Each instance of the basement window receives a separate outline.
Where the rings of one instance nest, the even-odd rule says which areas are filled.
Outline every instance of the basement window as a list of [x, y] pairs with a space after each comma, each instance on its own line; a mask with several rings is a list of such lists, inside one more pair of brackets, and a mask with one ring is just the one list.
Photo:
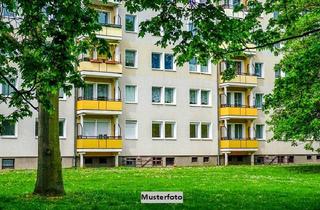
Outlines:
[[2, 169], [14, 169], [15, 162], [14, 159], [2, 159]]

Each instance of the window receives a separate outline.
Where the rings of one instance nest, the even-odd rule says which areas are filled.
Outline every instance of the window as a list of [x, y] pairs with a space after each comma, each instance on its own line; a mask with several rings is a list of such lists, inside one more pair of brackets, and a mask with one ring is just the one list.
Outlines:
[[108, 84], [97, 84], [97, 99], [100, 100], [108, 100], [109, 86]]
[[175, 123], [173, 122], [165, 122], [165, 138], [175, 138]]
[[161, 97], [162, 99], [162, 88], [160, 87], [152, 87], [152, 103], [160, 103], [162, 102]]
[[107, 158], [105, 157], [99, 157], [99, 164], [107, 164]]
[[241, 75], [243, 71], [242, 66], [242, 62], [240, 61], [233, 61], [230, 63], [226, 62], [226, 67], [227, 69], [234, 68], [237, 75]]
[[194, 105], [198, 104], [198, 100], [199, 90], [190, 90], [189, 93], [190, 97], [189, 104]]
[[190, 138], [199, 138], [199, 123], [190, 123]]
[[125, 138], [128, 139], [137, 139], [138, 137], [137, 132], [138, 134], [138, 130], [137, 121], [135, 120], [126, 120], [125, 131]]
[[191, 162], [193, 163], [198, 162], [198, 157], [192, 157]]
[[137, 65], [136, 59], [137, 60], [136, 56], [137, 52], [134, 50], [125, 50], [125, 66], [127, 67], [131, 67], [135, 68]]
[[258, 108], [262, 108], [263, 104], [263, 94], [257, 93], [256, 93], [255, 98], [255, 106]]
[[[15, 91], [14, 90], [10, 85], [6, 83], [2, 83], [1, 86], [1, 94], [4, 96], [8, 96], [13, 95], [11, 94]], [[16, 86], [16, 82], [17, 81], [13, 80], [10, 82], [15, 86]]]
[[152, 138], [157, 139], [175, 139], [176, 137], [176, 123], [171, 121], [153, 121], [152, 124]]
[[189, 72], [193, 72], [206, 74], [210, 74], [209, 62], [206, 62], [208, 63], [204, 65], [196, 62], [198, 61], [194, 58], [189, 61]]
[[175, 88], [167, 88], [166, 86], [165, 91], [165, 103], [168, 104], [174, 104], [175, 102]]
[[155, 166], [162, 166], [162, 158], [160, 157], [154, 157], [152, 161], [152, 165]]
[[16, 124], [15, 122], [7, 121], [6, 120], [2, 122], [2, 125], [1, 136], [8, 137], [16, 137]]
[[125, 164], [126, 166], [130, 166], [135, 167], [136, 165], [136, 158], [126, 158], [125, 160]]
[[152, 122], [152, 138], [161, 138], [162, 128], [162, 122]]
[[317, 155], [316, 158], [318, 160], [320, 160], [320, 155]]
[[263, 77], [263, 63], [255, 63], [255, 75], [259, 77]]
[[279, 11], [274, 11], [273, 14], [273, 19], [277, 19], [279, 15]]
[[311, 155], [307, 155], [307, 160], [312, 160], [312, 156]]
[[137, 87], [134, 85], [126, 85], [125, 88], [125, 102], [128, 103], [137, 103], [138, 99], [137, 101]]
[[280, 78], [281, 76], [281, 70], [275, 70], [275, 78]]
[[99, 19], [98, 20], [100, 24], [104, 25], [109, 24], [109, 16], [110, 14], [106, 12], [99, 12]]
[[94, 85], [92, 84], [85, 84], [83, 92], [84, 99], [87, 100], [93, 100], [94, 96], [93, 97], [94, 93]]
[[264, 139], [264, 125], [258, 125], [257, 123], [256, 128], [256, 139]]
[[[66, 138], [66, 136], [65, 129], [66, 131], [65, 119], [59, 119], [59, 137], [62, 138]], [[38, 137], [38, 128], [39, 124], [38, 123], [38, 119], [35, 124], [35, 136]]]
[[207, 163], [208, 161], [209, 163], [209, 157], [203, 157], [203, 162]]
[[167, 157], [166, 160], [166, 166], [173, 166], [174, 164], [174, 162], [175, 158]]
[[[83, 136], [92, 137], [104, 138], [108, 136], [111, 136], [111, 120], [105, 119], [98, 119], [100, 120], [92, 119], [84, 119], [83, 126], [83, 132], [82, 134]], [[117, 126], [119, 125], [114, 125]]]
[[160, 69], [161, 67], [161, 53], [152, 53], [152, 68], [155, 69]]
[[151, 56], [152, 64], [152, 69], [156, 70], [160, 70], [173, 71], [174, 69], [174, 61], [173, 54], [165, 53], [159, 53], [153, 52]]
[[89, 158], [88, 157], [84, 158], [85, 165], [86, 164], [93, 164], [93, 158]]
[[210, 131], [211, 129], [210, 130], [210, 126], [211, 128], [210, 123], [201, 123], [201, 137], [202, 139], [206, 139], [210, 138]]
[[207, 139], [211, 138], [211, 123], [207, 123], [203, 122], [202, 123], [198, 122], [191, 122], [189, 126], [190, 132], [190, 139], [198, 139], [202, 138], [203, 139]]
[[14, 13], [8, 10], [6, 5], [2, 3], [2, 9], [1, 7], [2, 15], [2, 16], [7, 17], [13, 17], [16, 15]]
[[242, 105], [242, 93], [240, 92], [235, 92], [234, 95], [234, 105], [237, 107], [241, 107]]
[[2, 159], [2, 169], [14, 169], [15, 162], [14, 159]]
[[125, 30], [128, 32], [136, 32], [136, 16], [134, 15], [126, 15], [125, 18]]
[[209, 103], [210, 91], [205, 90], [201, 90], [201, 105], [209, 105]]
[[189, 22], [188, 25], [188, 31], [192, 33], [192, 36], [195, 36], [197, 32], [196, 28], [193, 22]]
[[61, 100], [65, 100], [66, 99], [66, 95], [61, 87], [59, 90], [59, 99]]
[[86, 100], [108, 100], [111, 94], [111, 91], [110, 84], [106, 84], [90, 83], [86, 83], [83, 89], [82, 95], [83, 93], [83, 99]]
[[235, 134], [234, 132], [235, 135], [234, 135], [235, 139], [242, 139], [243, 137], [243, 125], [241, 124], [235, 124], [234, 126], [235, 130]]

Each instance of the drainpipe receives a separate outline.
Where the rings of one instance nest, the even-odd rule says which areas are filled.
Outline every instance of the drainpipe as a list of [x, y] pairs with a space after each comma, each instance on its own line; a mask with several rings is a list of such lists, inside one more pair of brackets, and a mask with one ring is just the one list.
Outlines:
[[75, 95], [74, 100], [74, 167], [77, 168], [77, 113], [76, 115], [77, 109], [76, 109], [77, 107], [77, 103], [78, 93], [77, 88], [74, 88], [74, 97]]
[[218, 150], [217, 165], [220, 165], [220, 148], [221, 140], [220, 142], [221, 137], [220, 122], [220, 98], [219, 89], [220, 77], [221, 63], [220, 61], [217, 65], [217, 74], [216, 72], [217, 78], [216, 86], [217, 92], [217, 113], [218, 121], [217, 119], [218, 125], [217, 125], [218, 127]]

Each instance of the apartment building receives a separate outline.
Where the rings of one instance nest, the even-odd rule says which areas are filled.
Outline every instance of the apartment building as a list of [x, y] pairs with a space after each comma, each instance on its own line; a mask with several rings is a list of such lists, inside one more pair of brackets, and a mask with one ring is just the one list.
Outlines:
[[[61, 153], [64, 167], [77, 166], [81, 167], [132, 166], [140, 167], [157, 166], [186, 166], [251, 163], [320, 162], [320, 156], [304, 149], [302, 144], [292, 148], [289, 142], [267, 142], [272, 136], [266, 124], [268, 117], [262, 112], [263, 96], [272, 91], [276, 77], [284, 76], [279, 72], [273, 72], [274, 65], [280, 61], [280, 57], [275, 57], [271, 52], [253, 50], [245, 52], [245, 56], [235, 57], [233, 64], [222, 62], [216, 65], [208, 61], [208, 65], [201, 65], [194, 59], [180, 67], [175, 65], [173, 53], [170, 47], [163, 49], [153, 45], [160, 38], [149, 35], [138, 39], [139, 23], [155, 15], [150, 10], [130, 15], [119, 1], [111, 1], [106, 5], [97, 0], [92, 3], [99, 12], [99, 20], [103, 29], [97, 33], [97, 37], [108, 41], [112, 54], [111, 58], [99, 53], [99, 49], [91, 49], [80, 57], [79, 70], [86, 84], [84, 88], [74, 89], [71, 97], [67, 97], [61, 91], [60, 112]], [[35, 112], [33, 117], [24, 119], [13, 125], [5, 125], [4, 133], [0, 137], [0, 168], [35, 168], [37, 161], [37, 116]], [[235, 65], [238, 75], [230, 81], [222, 81], [220, 75], [230, 65]], [[227, 1], [225, 7], [226, 13], [241, 19], [245, 14], [232, 12], [232, 7], [235, 1]], [[1, 94], [10, 94], [10, 88], [5, 84], [1, 84], [0, 89]], [[10, 113], [6, 105], [0, 104], [1, 113]], [[190, 29], [190, 23], [185, 23], [186, 30]], [[19, 88], [19, 79], [15, 82]], [[267, 21], [267, 16], [261, 21]]]

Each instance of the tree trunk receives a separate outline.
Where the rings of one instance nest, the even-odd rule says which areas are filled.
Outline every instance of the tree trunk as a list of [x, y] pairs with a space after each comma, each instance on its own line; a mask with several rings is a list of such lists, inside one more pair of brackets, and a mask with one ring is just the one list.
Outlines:
[[48, 111], [42, 104], [39, 104], [38, 129], [38, 160], [37, 179], [34, 191], [34, 194], [37, 194], [45, 196], [58, 196], [64, 194], [64, 190], [62, 172], [61, 156], [60, 152], [59, 131], [59, 101], [58, 94], [54, 95], [49, 95], [49, 99], [53, 107], [53, 110], [50, 114]]

